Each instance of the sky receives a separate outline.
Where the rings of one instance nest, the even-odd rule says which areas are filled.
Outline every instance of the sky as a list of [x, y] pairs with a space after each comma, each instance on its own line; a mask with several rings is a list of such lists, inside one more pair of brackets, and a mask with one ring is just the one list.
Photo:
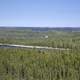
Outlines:
[[80, 0], [0, 0], [0, 26], [16, 26], [19, 27], [17, 26], [21, 27], [19, 26], [24, 27], [80, 27]]

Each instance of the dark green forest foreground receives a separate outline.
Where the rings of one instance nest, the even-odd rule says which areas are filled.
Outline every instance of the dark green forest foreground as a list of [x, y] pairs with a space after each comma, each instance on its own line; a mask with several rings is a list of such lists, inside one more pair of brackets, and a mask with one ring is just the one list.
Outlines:
[[72, 50], [68, 51], [52, 50], [41, 51], [34, 49], [30, 49], [16, 48], [10, 49], [12, 48], [3, 48], [5, 49], [0, 49], [0, 80], [80, 80], [80, 51], [76, 50]]
[[46, 29], [36, 28], [0, 28], [0, 43], [5, 44], [20, 44], [24, 45], [43, 46], [48, 46], [56, 48], [68, 48], [71, 50], [46, 50], [42, 49], [42, 50], [37, 49], [17, 48], [0, 48], [0, 80], [80, 80], [80, 45], [80, 28], [58, 28], [52, 29], [44, 28]]

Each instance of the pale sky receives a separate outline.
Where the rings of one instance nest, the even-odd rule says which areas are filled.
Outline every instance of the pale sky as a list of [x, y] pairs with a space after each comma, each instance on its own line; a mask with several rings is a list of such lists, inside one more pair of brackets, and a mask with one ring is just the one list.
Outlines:
[[28, 26], [33, 27], [80, 27], [80, 0], [0, 0], [0, 26], [17, 26], [17, 27], [19, 26], [30, 27]]

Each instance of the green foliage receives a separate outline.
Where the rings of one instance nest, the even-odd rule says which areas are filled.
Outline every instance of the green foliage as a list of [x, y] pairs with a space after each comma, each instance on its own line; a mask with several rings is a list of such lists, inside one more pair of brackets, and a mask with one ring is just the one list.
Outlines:
[[[12, 44], [21, 44], [28, 45], [32, 45], [36, 46], [34, 45], [41, 46], [48, 46], [61, 48], [65, 47], [63, 48], [80, 48], [80, 32], [77, 28], [78, 31], [77, 32], [75, 28], [74, 31], [70, 31], [67, 29], [68, 30], [64, 29], [65, 28], [58, 30], [60, 29], [56, 29], [55, 31], [55, 29], [47, 31], [48, 32], [41, 32], [33, 31], [30, 29], [24, 28], [20, 29], [22, 28], [0, 28], [0, 43], [4, 43], [9, 44], [7, 43]], [[46, 39], [45, 37], [47, 34], [48, 38]]]
[[[0, 80], [80, 80], [80, 46], [80, 30], [77, 29], [74, 31], [64, 29], [52, 30], [45, 32], [34, 32], [28, 29], [24, 28], [0, 28], [0, 43], [13, 44], [19, 44], [30, 45], [49, 46], [57, 48], [68, 48], [71, 50], [38, 50], [34, 49], [18, 48], [0, 48]], [[48, 35], [49, 37], [48, 39], [44, 38], [45, 35]]]
[[80, 52], [77, 52], [77, 50], [73, 51], [75, 50], [67, 51], [68, 50], [64, 51], [57, 50], [43, 51], [39, 51], [35, 49], [28, 49], [14, 48], [12, 49], [8, 48], [3, 48], [5, 49], [0, 49], [0, 76], [1, 80], [80, 80]]

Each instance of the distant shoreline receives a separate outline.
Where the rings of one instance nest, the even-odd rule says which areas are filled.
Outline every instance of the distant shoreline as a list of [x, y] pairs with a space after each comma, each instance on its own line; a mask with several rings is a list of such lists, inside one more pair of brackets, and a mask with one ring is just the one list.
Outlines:
[[24, 48], [37, 49], [43, 49], [52, 50], [56, 49], [54, 50], [71, 50], [67, 48], [68, 49], [64, 48], [55, 48], [46, 46], [42, 47], [44, 46], [33, 46], [25, 45], [21, 45], [9, 44], [1, 44], [0, 42], [0, 48]]

